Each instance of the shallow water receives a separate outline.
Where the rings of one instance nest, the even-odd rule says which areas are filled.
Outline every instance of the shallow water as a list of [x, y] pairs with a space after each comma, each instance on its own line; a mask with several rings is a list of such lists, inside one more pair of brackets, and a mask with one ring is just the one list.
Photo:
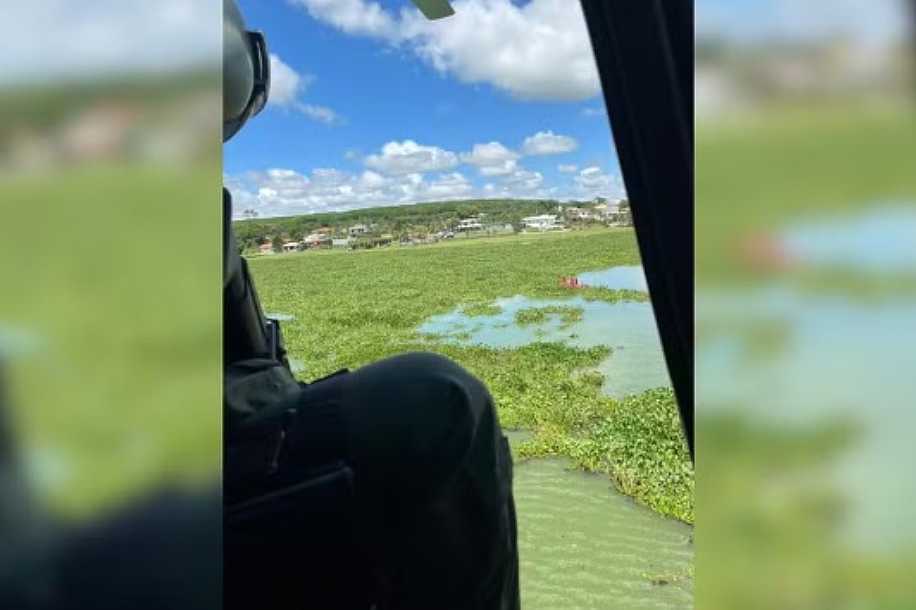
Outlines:
[[[480, 344], [492, 347], [517, 347], [536, 342], [558, 342], [581, 347], [604, 345], [612, 348], [612, 354], [599, 365], [598, 369], [605, 377], [604, 392], [610, 396], [619, 397], [656, 387], [670, 385], [651, 306], [648, 302], [628, 302], [610, 303], [595, 301], [590, 302], [580, 298], [566, 299], [532, 299], [520, 296], [495, 301], [503, 309], [499, 314], [488, 316], [467, 316], [459, 309], [429, 319], [419, 328], [420, 332], [438, 335], [444, 340], [468, 344]], [[582, 320], [565, 326], [558, 315], [549, 315], [544, 323], [519, 326], [514, 321], [516, 312], [527, 307], [543, 307], [551, 305], [560, 305], [583, 308]]]
[[866, 204], [858, 214], [824, 218], [815, 217], [797, 224], [781, 233], [780, 237], [790, 253], [808, 264], [822, 266], [829, 266], [869, 273], [882, 274], [890, 272], [916, 273], [916, 250], [912, 247], [916, 236], [916, 207], [911, 203], [898, 202], [881, 205]]
[[636, 265], [629, 266], [618, 266], [599, 271], [582, 273], [578, 277], [581, 283], [590, 286], [621, 290], [634, 290], [648, 292], [648, 286], [642, 266]]
[[615, 491], [606, 477], [568, 469], [563, 461], [550, 459], [525, 462], [515, 465], [515, 495], [518, 518], [522, 607], [531, 610], [682, 608], [692, 608], [693, 582], [686, 575], [693, 558], [692, 527], [660, 516]]
[[916, 505], [916, 478], [901, 475], [901, 464], [912, 464], [916, 456], [912, 437], [916, 419], [913, 402], [916, 391], [916, 356], [911, 338], [916, 313], [916, 301], [901, 298], [881, 303], [861, 303], [838, 297], [819, 297], [798, 294], [785, 287], [771, 286], [752, 292], [735, 293], [706, 291], [698, 296], [697, 309], [700, 323], [708, 321], [726, 330], [760, 324], [779, 329], [784, 338], [767, 352], [758, 353], [751, 349], [757, 335], [743, 336], [737, 332], [725, 332], [697, 343], [697, 393], [706, 412], [738, 409], [765, 420], [801, 425], [850, 417], [862, 430], [855, 443], [842, 457], [832, 458], [829, 475], [846, 494], [844, 534], [850, 544], [866, 549], [901, 547], [916, 544], [916, 527], [899, 508]]

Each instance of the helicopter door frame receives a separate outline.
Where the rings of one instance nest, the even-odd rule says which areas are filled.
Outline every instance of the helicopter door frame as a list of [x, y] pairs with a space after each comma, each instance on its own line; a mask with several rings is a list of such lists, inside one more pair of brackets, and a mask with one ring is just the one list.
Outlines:
[[694, 21], [693, 0], [581, 0], [596, 58], [609, 119], [628, 197], [658, 330], [690, 452], [694, 458], [694, 83]]

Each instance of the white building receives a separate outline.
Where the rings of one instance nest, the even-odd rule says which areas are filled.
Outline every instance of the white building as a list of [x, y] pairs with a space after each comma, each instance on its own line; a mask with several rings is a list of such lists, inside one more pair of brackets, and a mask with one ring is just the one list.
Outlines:
[[332, 240], [332, 248], [349, 248], [351, 245], [351, 238], [344, 238], [340, 239], [336, 238]]
[[564, 227], [562, 223], [557, 221], [557, 215], [545, 214], [543, 215], [528, 217], [522, 219], [523, 225], [526, 229], [532, 229], [542, 231], [562, 229]]
[[483, 226], [477, 217], [471, 217], [460, 221], [456, 229], [458, 231], [473, 231], [482, 230]]
[[366, 225], [362, 224], [352, 225], [348, 230], [348, 234], [352, 237], [358, 236], [367, 233], [369, 229]]
[[308, 247], [319, 247], [330, 242], [331, 240], [330, 236], [326, 234], [317, 232], [309, 235], [304, 239], [304, 244]]
[[301, 244], [298, 242], [287, 242], [282, 245], [283, 252], [293, 252], [297, 251], [301, 249]]
[[590, 220], [595, 218], [595, 214], [590, 210], [586, 208], [574, 207], [569, 207], [564, 210], [564, 215], [567, 219], [574, 220]]

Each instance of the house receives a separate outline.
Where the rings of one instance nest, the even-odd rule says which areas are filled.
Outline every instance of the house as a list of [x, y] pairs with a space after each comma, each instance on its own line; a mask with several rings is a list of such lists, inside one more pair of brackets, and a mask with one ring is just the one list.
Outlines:
[[291, 252], [295, 252], [300, 250], [302, 246], [299, 242], [286, 242], [282, 244], [282, 250], [286, 253]]
[[352, 226], [348, 228], [348, 234], [350, 237], [354, 237], [366, 234], [370, 229], [364, 224], [358, 224]]
[[630, 206], [628, 200], [621, 199], [613, 204], [609, 204], [606, 216], [611, 226], [632, 226], [632, 216], [630, 210]]
[[464, 219], [460, 220], [456, 229], [456, 230], [460, 232], [469, 231], [473, 231], [482, 230], [483, 226], [480, 222], [479, 217], [471, 217]]
[[557, 223], [557, 215], [547, 214], [528, 217], [522, 219], [523, 226], [527, 229], [532, 229], [542, 231], [563, 229], [564, 227], [562, 223]]
[[595, 218], [594, 212], [586, 208], [574, 207], [570, 207], [565, 210], [565, 217], [571, 220], [590, 220]]
[[331, 246], [332, 244], [332, 248], [347, 248], [351, 247], [351, 242], [352, 242], [351, 238], [347, 237], [348, 238], [338, 238], [332, 239]]
[[80, 113], [63, 125], [59, 133], [61, 148], [67, 158], [85, 161], [91, 159], [109, 159], [125, 153], [130, 141], [130, 136], [142, 114], [142, 109], [130, 105], [113, 102], [101, 102]]
[[264, 255], [273, 254], [273, 246], [271, 242], [263, 242], [258, 247], [260, 254]]
[[315, 248], [330, 244], [331, 238], [329, 235], [321, 233], [311, 233], [304, 240], [305, 247], [311, 248]]

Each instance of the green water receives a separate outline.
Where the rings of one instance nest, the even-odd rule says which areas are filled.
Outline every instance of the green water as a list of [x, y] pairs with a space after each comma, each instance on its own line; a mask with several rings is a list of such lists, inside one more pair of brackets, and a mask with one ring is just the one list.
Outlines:
[[516, 464], [514, 486], [518, 518], [522, 607], [526, 610], [592, 609], [693, 608], [693, 581], [685, 577], [693, 559], [692, 527], [660, 516], [615, 491], [606, 477], [569, 470], [561, 460], [534, 460]]

